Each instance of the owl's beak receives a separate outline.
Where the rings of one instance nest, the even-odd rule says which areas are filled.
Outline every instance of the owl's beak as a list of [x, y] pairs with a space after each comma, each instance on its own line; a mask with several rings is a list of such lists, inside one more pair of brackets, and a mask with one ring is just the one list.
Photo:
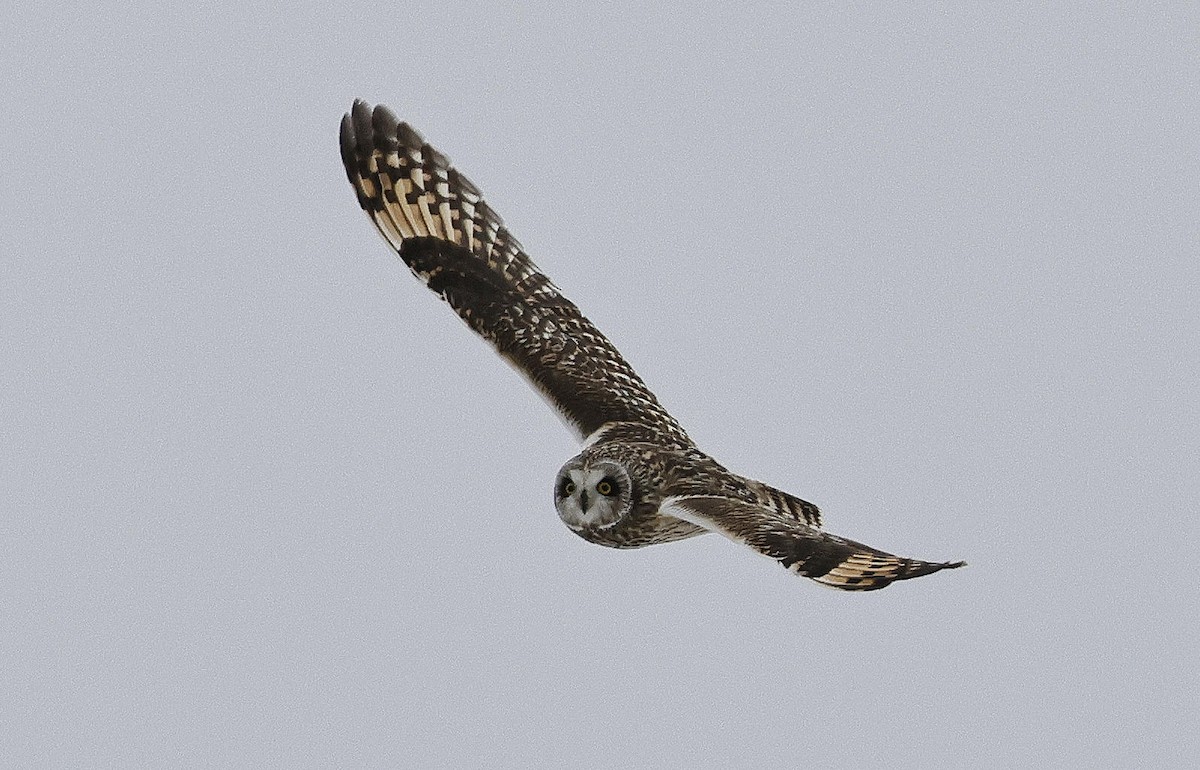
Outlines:
[[588, 494], [586, 490], [580, 490], [580, 504], [582, 512], [586, 512], [588, 508]]

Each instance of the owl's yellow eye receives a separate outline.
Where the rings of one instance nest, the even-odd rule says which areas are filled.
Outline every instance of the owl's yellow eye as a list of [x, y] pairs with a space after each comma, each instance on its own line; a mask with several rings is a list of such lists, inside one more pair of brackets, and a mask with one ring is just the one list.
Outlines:
[[617, 488], [615, 482], [610, 478], [604, 478], [596, 485], [596, 491], [602, 495], [607, 496], [611, 496], [615, 493]]
[[575, 484], [569, 480], [564, 480], [561, 488], [561, 492], [563, 496], [569, 496], [573, 494], [576, 488]]

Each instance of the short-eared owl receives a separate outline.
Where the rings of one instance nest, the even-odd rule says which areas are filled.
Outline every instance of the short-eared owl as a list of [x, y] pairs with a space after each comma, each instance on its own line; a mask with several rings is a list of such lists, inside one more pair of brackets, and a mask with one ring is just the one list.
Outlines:
[[483, 199], [479, 190], [416, 132], [385, 108], [356, 101], [341, 123], [341, 156], [361, 207], [415, 275], [504, 357], [554, 406], [583, 442], [583, 451], [564, 465], [554, 483], [553, 498], [559, 517], [573, 532], [594, 543], [624, 549], [678, 540], [713, 531], [761, 552], [794, 572], [827, 585], [846, 590], [874, 590], [902, 580], [960, 566], [963, 562], [929, 562], [895, 556], [823, 531], [817, 506], [757, 481], [734, 474], [700, 451], [610, 342], [602, 335], [537, 267]]

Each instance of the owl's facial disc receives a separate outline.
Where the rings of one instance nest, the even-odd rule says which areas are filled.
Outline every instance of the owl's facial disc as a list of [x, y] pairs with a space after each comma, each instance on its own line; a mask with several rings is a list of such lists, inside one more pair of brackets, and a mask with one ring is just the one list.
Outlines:
[[577, 532], [590, 529], [605, 529], [618, 523], [628, 511], [630, 497], [629, 492], [629, 477], [622, 467], [606, 461], [584, 466], [573, 461], [561, 470], [555, 488], [555, 505], [560, 517], [567, 526]]

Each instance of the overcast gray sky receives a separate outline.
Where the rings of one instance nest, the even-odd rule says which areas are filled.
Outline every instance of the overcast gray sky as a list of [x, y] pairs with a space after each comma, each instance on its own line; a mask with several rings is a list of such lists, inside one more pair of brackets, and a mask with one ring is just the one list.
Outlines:
[[[1182, 766], [1196, 760], [1197, 711], [1200, 313], [1200, 15], [1195, 4], [641, 4], [312, 3], [261, 11], [236, 3], [17, 3], [0, 26], [0, 522], [0, 757], [13, 766], [664, 766]], [[540, 265], [616, 344], [701, 446], [729, 467], [819, 503], [831, 530], [912, 557], [967, 560], [971, 566], [859, 596], [819, 588], [716, 536], [628, 552], [591, 546], [560, 525], [550, 500], [554, 473], [577, 449], [551, 411], [390, 254], [357, 206], [337, 156], [337, 123], [355, 96], [391, 105], [476, 181]]]

